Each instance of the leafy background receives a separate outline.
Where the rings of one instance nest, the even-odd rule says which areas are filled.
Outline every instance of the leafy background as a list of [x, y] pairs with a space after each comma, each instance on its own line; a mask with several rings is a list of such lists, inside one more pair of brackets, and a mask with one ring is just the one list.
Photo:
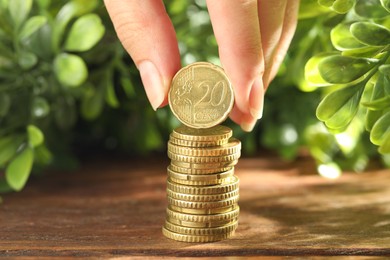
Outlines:
[[[102, 1], [95, 0], [51, 1], [47, 0], [0, 0], [0, 192], [19, 191], [24, 187], [31, 173], [38, 173], [49, 166], [69, 170], [76, 169], [80, 159], [87, 155], [106, 153], [130, 156], [149, 156], [159, 153], [164, 154], [169, 133], [179, 124], [167, 107], [154, 112], [148, 102], [135, 66], [118, 41]], [[302, 153], [309, 152], [317, 162], [319, 174], [329, 177], [338, 177], [344, 168], [362, 172], [372, 160], [378, 161], [385, 167], [390, 167], [390, 0], [302, 0], [297, 31], [290, 49], [277, 77], [267, 92], [263, 119], [251, 133], [243, 133], [233, 122], [227, 121], [243, 144], [243, 154], [258, 156], [259, 152], [277, 152], [284, 160], [293, 160]], [[219, 64], [218, 51], [204, 0], [183, 1], [173, 0], [165, 4], [176, 29], [183, 65], [204, 60]]]

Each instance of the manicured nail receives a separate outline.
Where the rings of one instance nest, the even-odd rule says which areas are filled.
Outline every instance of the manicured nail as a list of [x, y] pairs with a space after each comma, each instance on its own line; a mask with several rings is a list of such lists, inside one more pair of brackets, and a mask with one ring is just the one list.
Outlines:
[[240, 126], [241, 126], [242, 130], [246, 132], [251, 132], [253, 129], [256, 123], [256, 120], [252, 122], [242, 122]]
[[263, 114], [264, 98], [264, 87], [263, 82], [261, 77], [257, 77], [254, 82], [252, 86], [249, 98], [250, 112], [253, 118], [257, 119], [261, 119]]
[[160, 107], [163, 102], [165, 98], [166, 92], [166, 87], [164, 86], [164, 82], [161, 75], [156, 67], [152, 62], [148, 60], [143, 60], [138, 66], [143, 84], [148, 98], [154, 110]]

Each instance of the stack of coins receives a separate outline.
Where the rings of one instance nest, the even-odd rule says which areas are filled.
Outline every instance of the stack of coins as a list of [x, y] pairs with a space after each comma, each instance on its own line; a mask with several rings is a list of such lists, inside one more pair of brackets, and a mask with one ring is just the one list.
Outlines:
[[237, 163], [240, 156], [241, 142], [232, 137], [232, 130], [227, 127], [218, 125], [226, 119], [233, 106], [234, 98], [231, 84], [222, 69], [209, 63], [201, 62], [192, 64], [180, 70], [173, 79], [169, 95], [169, 104], [173, 113], [184, 125], [177, 128], [171, 133], [168, 145], [168, 157], [172, 160], [167, 169], [168, 174], [167, 185], [167, 194], [168, 204], [166, 220], [162, 230], [165, 236], [172, 239], [185, 242], [209, 242], [221, 240], [229, 237], [235, 233], [238, 223], [239, 208], [238, 204], [239, 192], [238, 188], [239, 180], [234, 174], [234, 167]]
[[241, 142], [232, 137], [232, 129], [221, 125], [206, 129], [194, 129], [184, 126], [179, 127], [172, 132], [168, 146], [168, 156], [172, 161], [168, 167], [167, 194], [168, 200], [167, 217], [162, 233], [169, 238], [186, 242], [208, 242], [220, 240], [227, 238], [233, 234], [238, 224], [239, 207], [237, 203], [239, 196], [238, 179], [234, 174], [234, 167], [240, 156]]

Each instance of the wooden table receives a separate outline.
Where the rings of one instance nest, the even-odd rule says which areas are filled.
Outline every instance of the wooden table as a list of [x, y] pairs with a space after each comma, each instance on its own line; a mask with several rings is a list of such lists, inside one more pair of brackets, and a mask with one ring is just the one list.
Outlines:
[[165, 185], [167, 160], [163, 158], [117, 160], [104, 160], [100, 158], [86, 164], [76, 172], [67, 173], [51, 172], [44, 177], [31, 180], [23, 192], [5, 195], [0, 210], [0, 256], [54, 257], [75, 256], [79, 257], [154, 256], [300, 256], [316, 255], [320, 256], [341, 255], [390, 256], [390, 170], [379, 170], [358, 174], [345, 174], [337, 180], [324, 179], [316, 174], [314, 164], [308, 159], [303, 158], [294, 163], [285, 163], [276, 158], [263, 158], [241, 159], [235, 170], [240, 179], [240, 224], [233, 238], [215, 243], [195, 244], [172, 241], [162, 236], [161, 229], [165, 216], [166, 201]]

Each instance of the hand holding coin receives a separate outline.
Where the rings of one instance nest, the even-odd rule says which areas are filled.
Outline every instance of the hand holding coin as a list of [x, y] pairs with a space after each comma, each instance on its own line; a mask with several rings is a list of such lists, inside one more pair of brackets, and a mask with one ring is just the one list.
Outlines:
[[[299, 0], [276, 0], [272, 1], [260, 0], [237, 1], [233, 0], [207, 0], [207, 6], [214, 31], [219, 47], [219, 55], [223, 66], [232, 84], [235, 94], [235, 104], [230, 115], [231, 119], [241, 126], [243, 130], [248, 131], [252, 130], [256, 122], [262, 115], [264, 93], [270, 82], [276, 74], [289, 45], [296, 27]], [[180, 56], [175, 31], [165, 9], [163, 2], [156, 0], [133, 1], [127, 0], [105, 0], [105, 4], [121, 42], [132, 58], [140, 72], [147, 96], [155, 110], [167, 104], [167, 97], [173, 76], [180, 68]]]

